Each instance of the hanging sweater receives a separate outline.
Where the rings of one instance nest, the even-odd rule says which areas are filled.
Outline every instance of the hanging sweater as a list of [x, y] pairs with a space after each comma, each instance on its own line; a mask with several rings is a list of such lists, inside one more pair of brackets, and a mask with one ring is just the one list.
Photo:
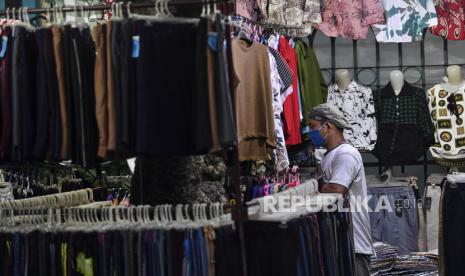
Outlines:
[[241, 161], [251, 160], [254, 161], [270, 159], [270, 154], [276, 146], [275, 131], [273, 115], [270, 70], [267, 47], [258, 43], [254, 43], [250, 46], [244, 41], [235, 38], [232, 42], [233, 66], [239, 81], [235, 91], [235, 98], [236, 120], [239, 149], [239, 156]]

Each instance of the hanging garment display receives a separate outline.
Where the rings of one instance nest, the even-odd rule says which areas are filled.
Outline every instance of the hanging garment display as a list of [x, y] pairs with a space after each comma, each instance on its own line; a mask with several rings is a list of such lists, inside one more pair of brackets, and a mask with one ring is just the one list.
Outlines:
[[279, 52], [283, 57], [287, 63], [290, 67], [293, 73], [292, 91], [290, 95], [285, 99], [284, 104], [283, 110], [284, 110], [283, 116], [284, 130], [286, 138], [286, 145], [290, 146], [292, 145], [296, 145], [301, 143], [300, 127], [300, 119], [299, 92], [298, 94], [299, 87], [298, 66], [297, 61], [297, 57], [295, 51], [289, 44], [289, 42], [285, 37], [281, 36], [279, 39]]
[[428, 90], [429, 108], [430, 113], [435, 129], [435, 144], [430, 147], [430, 152], [437, 162], [446, 166], [456, 166], [462, 164], [465, 157], [465, 142], [464, 107], [465, 83], [458, 87], [443, 82], [443, 84], [438, 84]]
[[[368, 205], [373, 212], [369, 212], [370, 218], [371, 230], [373, 242], [382, 242], [399, 248], [399, 253], [403, 255], [418, 251], [418, 217], [416, 207], [416, 200], [412, 187], [368, 187]], [[395, 183], [388, 184], [395, 186]]]
[[386, 166], [396, 165], [400, 165], [417, 160], [420, 156], [424, 154], [427, 148], [433, 141], [434, 128], [428, 113], [426, 97], [423, 90], [416, 88], [405, 82], [400, 93], [397, 96], [390, 83], [380, 91], [374, 92], [374, 98], [378, 124], [378, 137], [375, 149], [372, 153], [379, 159], [380, 163]]
[[432, 0], [398, 1], [385, 0], [384, 3], [384, 12], [386, 16], [386, 24], [376, 24], [372, 26], [377, 41], [380, 42], [397, 42], [396, 43], [421, 41], [423, 38], [423, 31], [425, 28], [437, 26], [438, 22], [436, 11]]
[[439, 248], [440, 266], [440, 275], [454, 276], [458, 275], [462, 275], [465, 268], [465, 263], [458, 253], [465, 245], [465, 238], [463, 234], [465, 230], [465, 220], [463, 211], [465, 207], [465, 179], [464, 174], [453, 174], [447, 176], [447, 180], [444, 184], [443, 189], [442, 205], [440, 227], [442, 230], [439, 235], [440, 244]]
[[436, 1], [436, 8], [438, 19], [438, 25], [433, 27], [430, 29], [432, 34], [436, 35], [449, 40], [461, 40], [465, 39], [465, 14], [464, 5], [463, 1], [457, 0], [444, 0], [440, 1]]
[[351, 1], [325, 0], [323, 5], [322, 18], [323, 22], [315, 26], [329, 37], [342, 37], [355, 40], [367, 38], [369, 26], [378, 23], [384, 23], [384, 15], [381, 1], [377, 0], [363, 0]]
[[295, 50], [298, 62], [299, 85], [300, 91], [300, 95], [302, 106], [302, 112], [304, 125], [308, 125], [309, 119], [307, 118], [314, 107], [326, 101], [327, 95], [327, 87], [326, 82], [322, 74], [315, 54], [312, 48], [307, 45], [302, 39], [296, 39], [295, 44]]
[[267, 47], [255, 42], [248, 46], [246, 41], [235, 38], [232, 42], [233, 61], [234, 69], [239, 81], [235, 91], [236, 122], [237, 126], [238, 136], [239, 156], [241, 161], [249, 160], [253, 161], [270, 159], [272, 150], [276, 147], [276, 141], [272, 105], [273, 96], [271, 92], [270, 67]]
[[299, 29], [297, 35], [302, 37], [310, 35], [312, 32], [312, 28], [313, 24], [318, 24], [322, 23], [320, 9], [320, 1], [310, 0], [292, 0], [288, 1], [278, 0], [270, 0], [261, 2], [265, 5], [262, 9], [267, 11], [267, 16], [266, 23], [277, 24], [292, 27], [298, 27]]
[[282, 81], [279, 74], [278, 67], [276, 60], [269, 49], [270, 72], [271, 74], [271, 82], [273, 101], [273, 108], [274, 124], [276, 140], [276, 144], [277, 146], [273, 153], [273, 157], [277, 171], [280, 172], [289, 167], [290, 164], [288, 154], [286, 149], [285, 138], [282, 125], [281, 114], [283, 110], [283, 106], [281, 100]]
[[349, 130], [344, 130], [343, 134], [345, 139], [354, 147], [362, 151], [370, 151], [374, 149], [377, 138], [377, 127], [376, 123], [374, 102], [372, 92], [370, 88], [359, 84], [353, 80], [345, 90], [340, 89], [336, 83], [333, 84], [328, 87], [328, 94], [327, 103], [331, 104], [338, 108], [353, 128]]
[[427, 178], [427, 184], [424, 189], [424, 195], [422, 200], [425, 218], [425, 222], [426, 244], [427, 246], [426, 251], [432, 251], [438, 249], [439, 242], [438, 237], [439, 232], [440, 204], [440, 200], [442, 192], [441, 184], [446, 176], [444, 175], [434, 175], [434, 174]]

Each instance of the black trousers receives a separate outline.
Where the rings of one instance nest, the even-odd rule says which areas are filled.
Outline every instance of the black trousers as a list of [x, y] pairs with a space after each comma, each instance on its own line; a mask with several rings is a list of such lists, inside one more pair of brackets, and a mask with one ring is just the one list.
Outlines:
[[443, 254], [445, 269], [445, 275], [450, 276], [463, 275], [465, 268], [465, 262], [463, 261], [463, 257], [460, 253], [465, 247], [465, 183], [452, 183], [446, 182], [444, 188], [442, 217], [443, 225], [443, 240], [444, 250]]

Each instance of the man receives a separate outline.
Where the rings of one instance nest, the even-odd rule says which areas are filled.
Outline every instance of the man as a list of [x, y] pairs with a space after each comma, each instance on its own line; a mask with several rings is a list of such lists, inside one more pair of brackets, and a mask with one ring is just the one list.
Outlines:
[[[321, 169], [323, 174], [320, 178], [320, 192], [325, 193], [339, 193], [344, 195], [351, 203], [355, 252], [355, 268], [357, 276], [370, 276], [369, 271], [370, 257], [373, 251], [372, 246], [370, 225], [368, 211], [361, 202], [366, 202], [367, 194], [367, 190], [363, 162], [360, 153], [352, 146], [345, 141], [343, 134], [343, 129], [352, 129], [340, 112], [333, 107], [327, 104], [321, 104], [314, 108], [310, 114], [309, 122], [311, 130], [310, 134], [312, 142], [316, 147], [320, 147], [324, 146], [327, 150], [323, 157]], [[354, 209], [354, 200], [358, 205]]]

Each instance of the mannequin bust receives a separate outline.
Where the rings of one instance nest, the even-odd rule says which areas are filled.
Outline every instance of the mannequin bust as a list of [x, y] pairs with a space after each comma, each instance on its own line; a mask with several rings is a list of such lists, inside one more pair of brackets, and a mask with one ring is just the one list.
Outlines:
[[448, 66], [447, 69], [448, 83], [451, 85], [458, 86], [462, 84], [463, 82], [463, 80], [460, 66], [456, 65], [451, 65], [453, 66]]
[[342, 90], [346, 90], [351, 82], [352, 82], [352, 78], [351, 74], [348, 70], [344, 69], [340, 69], [335, 71], [335, 80], [338, 87]]
[[404, 84], [404, 76], [402, 72], [398, 70], [395, 70], [391, 72], [390, 75], [391, 84], [396, 95], [399, 95], [401, 91]]

